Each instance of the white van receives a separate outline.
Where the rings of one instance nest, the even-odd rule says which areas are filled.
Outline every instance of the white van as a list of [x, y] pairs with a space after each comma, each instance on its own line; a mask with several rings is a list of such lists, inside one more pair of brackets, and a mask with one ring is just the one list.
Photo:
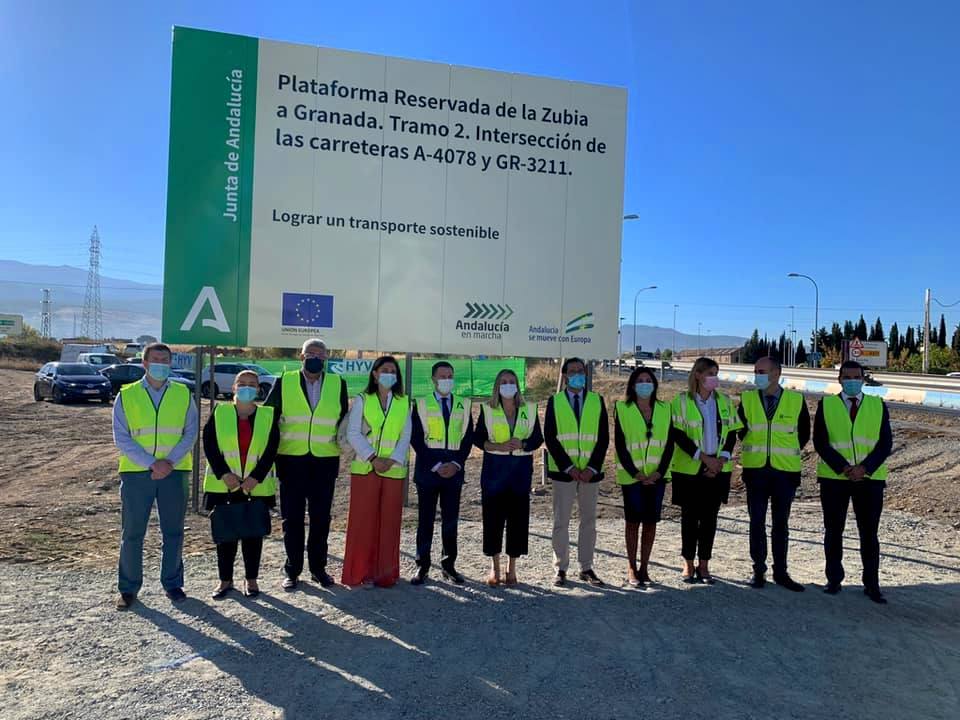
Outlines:
[[98, 372], [104, 368], [113, 365], [123, 363], [123, 360], [116, 355], [108, 353], [96, 352], [86, 352], [78, 354], [77, 362], [91, 364]]

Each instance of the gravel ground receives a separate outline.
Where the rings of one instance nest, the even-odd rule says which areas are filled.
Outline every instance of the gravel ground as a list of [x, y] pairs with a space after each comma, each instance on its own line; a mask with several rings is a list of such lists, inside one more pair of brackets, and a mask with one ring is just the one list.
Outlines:
[[[744, 509], [724, 507], [713, 567], [720, 582], [714, 586], [683, 586], [678, 578], [679, 526], [665, 519], [654, 553], [656, 585], [640, 592], [623, 587], [622, 524], [601, 519], [597, 572], [611, 584], [600, 590], [576, 583], [560, 591], [551, 587], [550, 524], [541, 518], [533, 520], [531, 556], [521, 561], [519, 588], [489, 589], [478, 583], [485, 570], [477, 522], [461, 523], [461, 568], [470, 580], [461, 588], [436, 579], [420, 589], [403, 582], [391, 590], [321, 589], [305, 582], [297, 592], [285, 593], [278, 586], [282, 547], [275, 535], [266, 544], [261, 597], [252, 600], [236, 595], [218, 603], [207, 597], [215, 582], [215, 558], [211, 548], [187, 557], [188, 601], [173, 607], [158, 589], [155, 539], [149, 539], [147, 584], [136, 609], [122, 614], [112, 609], [114, 572], [0, 563], [0, 683], [3, 720], [162, 718], [533, 718], [762, 718], [957, 718], [960, 705], [960, 539], [948, 524], [892, 511], [883, 517], [881, 579], [891, 604], [877, 607], [861, 595], [855, 527], [851, 518], [847, 530], [847, 587], [837, 598], [822, 595], [821, 522], [817, 503], [803, 502], [794, 507], [790, 570], [808, 591], [797, 595], [771, 585], [759, 592], [743, 584], [750, 571]], [[343, 534], [333, 533], [332, 553], [342, 551]], [[402, 549], [412, 551], [413, 535], [405, 529]], [[105, 554], [113, 553], [113, 536], [104, 539]]]

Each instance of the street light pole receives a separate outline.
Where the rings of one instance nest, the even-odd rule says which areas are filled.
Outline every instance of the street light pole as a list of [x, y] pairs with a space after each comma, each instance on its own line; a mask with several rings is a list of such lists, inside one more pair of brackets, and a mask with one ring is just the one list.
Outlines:
[[817, 352], [818, 345], [817, 341], [819, 328], [818, 312], [819, 308], [819, 289], [815, 280], [811, 277], [807, 275], [798, 273], [789, 273], [788, 277], [794, 278], [799, 277], [807, 279], [814, 285], [815, 291], [815, 321], [813, 337], [813, 351], [815, 360], [819, 363], [818, 350]]
[[672, 355], [672, 359], [676, 359], [676, 320], [677, 312], [679, 305], [674, 303], [673, 328], [673, 340]]
[[636, 349], [637, 314], [637, 301], [639, 294], [647, 290], [657, 289], [657, 286], [648, 286], [637, 291], [635, 295], [634, 304], [633, 336], [633, 352], [635, 355]]

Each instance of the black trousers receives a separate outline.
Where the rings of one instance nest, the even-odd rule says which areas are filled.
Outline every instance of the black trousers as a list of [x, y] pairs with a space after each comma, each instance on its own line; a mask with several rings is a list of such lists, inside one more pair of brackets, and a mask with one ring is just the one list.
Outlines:
[[325, 571], [328, 557], [328, 537], [331, 519], [331, 510], [339, 464], [338, 458], [325, 458], [278, 456], [277, 461], [280, 495], [280, 510], [286, 558], [284, 572], [288, 577], [296, 578], [302, 573], [304, 564], [305, 526], [305, 513], [309, 514], [309, 535], [306, 539], [307, 558], [310, 571], [315, 574]]
[[819, 478], [820, 494], [824, 518], [824, 538], [825, 572], [828, 583], [840, 584], [845, 576], [842, 560], [843, 554], [843, 536], [849, 504], [852, 500], [860, 542], [860, 552], [863, 568], [862, 581], [865, 589], [879, 589], [879, 565], [880, 553], [878, 535], [879, 520], [882, 512], [885, 483], [869, 480], [855, 481]]
[[417, 483], [418, 505], [418, 523], [416, 539], [416, 561], [419, 567], [429, 568], [431, 564], [431, 552], [437, 506], [439, 501], [441, 520], [441, 535], [442, 547], [441, 566], [447, 568], [454, 568], [458, 556], [457, 537], [462, 485], [461, 478], [454, 477], [438, 483]]
[[528, 546], [530, 499], [528, 493], [517, 493], [509, 491], [501, 491], [494, 493], [484, 491], [481, 495], [483, 535], [483, 553], [488, 556], [500, 554], [503, 550], [503, 536], [506, 529], [506, 552], [509, 557], [516, 558], [528, 554]]
[[244, 538], [239, 543], [235, 541], [216, 544], [219, 578], [223, 582], [232, 582], [236, 557], [239, 544], [242, 548], [242, 552], [246, 579], [253, 580], [258, 579], [263, 543], [263, 538]]
[[769, 504], [771, 511], [771, 538], [774, 576], [778, 577], [787, 574], [787, 563], [789, 530], [788, 525], [791, 508], [796, 489], [796, 479], [784, 473], [760, 471], [752, 472], [744, 478], [747, 491], [747, 501], [750, 520], [750, 552], [755, 573], [765, 573], [767, 569], [766, 563], [768, 552], [766, 526], [767, 509]]
[[691, 562], [698, 558], [705, 561], [711, 559], [713, 546], [717, 528], [717, 521], [721, 503], [717, 498], [704, 493], [704, 495], [688, 497], [681, 506], [681, 523], [682, 557]]

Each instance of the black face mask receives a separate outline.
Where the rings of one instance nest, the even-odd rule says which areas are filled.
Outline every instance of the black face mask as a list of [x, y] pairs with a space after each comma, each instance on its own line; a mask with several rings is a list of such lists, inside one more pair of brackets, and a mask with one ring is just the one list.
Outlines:
[[319, 374], [323, 372], [325, 364], [324, 359], [311, 357], [304, 360], [303, 365], [305, 371], [312, 374]]

